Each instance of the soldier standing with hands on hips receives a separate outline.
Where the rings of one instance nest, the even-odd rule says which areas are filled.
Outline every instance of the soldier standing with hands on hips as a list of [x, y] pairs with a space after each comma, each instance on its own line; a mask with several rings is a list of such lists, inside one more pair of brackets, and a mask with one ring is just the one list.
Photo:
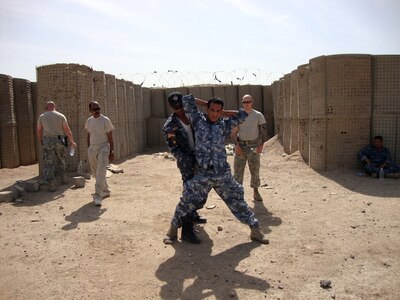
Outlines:
[[248, 162], [251, 178], [250, 185], [253, 189], [253, 199], [257, 201], [261, 201], [263, 200], [258, 190], [260, 186], [260, 178], [259, 174], [260, 168], [260, 154], [262, 154], [264, 142], [266, 142], [268, 138], [267, 133], [267, 127], [265, 119], [262, 113], [253, 109], [253, 100], [251, 95], [244, 95], [242, 101], [243, 109], [248, 113], [248, 117], [240, 124], [232, 130], [232, 136], [235, 146], [234, 169], [234, 176], [237, 182], [243, 185], [243, 179], [246, 162]]

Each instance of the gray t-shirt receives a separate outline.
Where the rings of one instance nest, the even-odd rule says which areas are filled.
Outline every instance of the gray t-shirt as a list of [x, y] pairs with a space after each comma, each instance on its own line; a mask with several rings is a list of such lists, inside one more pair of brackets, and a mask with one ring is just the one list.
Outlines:
[[101, 115], [97, 118], [91, 117], [86, 121], [85, 128], [90, 135], [90, 145], [99, 145], [108, 142], [108, 138], [107, 133], [115, 129], [109, 118], [103, 115]]
[[43, 127], [43, 135], [46, 136], [51, 136], [64, 135], [63, 124], [67, 122], [66, 117], [62, 114], [56, 111], [47, 111], [39, 116], [38, 123], [40, 125]]
[[248, 115], [248, 116], [240, 125], [239, 123], [239, 128], [238, 137], [240, 141], [253, 141], [259, 138], [259, 125], [265, 124], [266, 122], [264, 117], [262, 113], [258, 111], [253, 109]]

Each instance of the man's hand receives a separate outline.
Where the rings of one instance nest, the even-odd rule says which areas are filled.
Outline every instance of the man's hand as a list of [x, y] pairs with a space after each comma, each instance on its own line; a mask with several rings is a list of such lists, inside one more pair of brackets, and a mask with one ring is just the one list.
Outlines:
[[243, 151], [239, 144], [236, 144], [235, 149], [235, 154], [238, 156], [243, 156]]
[[110, 152], [109, 157], [109, 162], [111, 162], [115, 159], [114, 154], [113, 152]]
[[258, 154], [262, 153], [263, 149], [263, 144], [260, 145], [256, 147], [256, 151]]

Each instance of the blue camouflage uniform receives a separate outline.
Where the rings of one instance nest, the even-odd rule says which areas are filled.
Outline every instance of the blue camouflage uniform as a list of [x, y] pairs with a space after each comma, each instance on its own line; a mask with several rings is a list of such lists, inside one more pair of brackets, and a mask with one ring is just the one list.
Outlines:
[[183, 106], [185, 111], [188, 115], [195, 132], [195, 154], [198, 170], [194, 177], [187, 181], [187, 188], [184, 190], [180, 201], [176, 208], [171, 224], [177, 227], [181, 227], [182, 223], [182, 218], [196, 210], [213, 187], [217, 193], [223, 200], [237, 219], [251, 227], [259, 227], [258, 221], [244, 199], [244, 190], [242, 186], [234, 180], [227, 159], [225, 148], [225, 137], [230, 134], [232, 128], [236, 126], [247, 117], [247, 113], [241, 108], [237, 116], [224, 119], [219, 119], [215, 124], [208, 121], [207, 116], [200, 112], [195, 103], [195, 98], [191, 95], [183, 96]]
[[384, 147], [382, 149], [378, 149], [373, 145], [367, 145], [358, 152], [358, 158], [362, 163], [367, 157], [371, 164], [365, 164], [364, 168], [368, 173], [375, 174], [373, 173], [379, 174], [380, 166], [385, 163], [387, 164], [383, 169], [385, 174], [396, 173], [400, 171], [400, 167], [392, 163], [391, 157], [390, 153], [388, 149]]
[[[163, 127], [163, 132], [164, 138], [170, 151], [176, 159], [177, 163], [177, 167], [179, 168], [182, 178], [183, 182], [183, 192], [187, 187], [187, 181], [192, 178], [193, 178], [196, 166], [196, 161], [195, 157], [194, 152], [190, 147], [188, 134], [182, 125], [178, 117], [173, 113], [167, 120]], [[202, 208], [207, 201], [207, 195], [199, 205], [198, 209]]]
[[177, 165], [180, 171], [182, 176], [182, 180], [185, 181], [192, 178], [194, 173], [195, 165], [196, 162], [194, 152], [191, 148], [189, 144], [189, 140], [188, 135], [186, 131], [183, 127], [178, 117], [173, 113], [167, 120], [163, 127], [164, 138], [170, 151], [177, 161]]

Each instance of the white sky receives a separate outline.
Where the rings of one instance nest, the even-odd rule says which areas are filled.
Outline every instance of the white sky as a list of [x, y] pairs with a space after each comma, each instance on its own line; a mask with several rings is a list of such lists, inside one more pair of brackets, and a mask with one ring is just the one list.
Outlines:
[[[400, 54], [400, 0], [199, 0], [26, 0], [0, 0], [0, 73], [36, 81], [36, 66], [58, 63], [78, 63], [138, 83], [146, 77], [171, 75], [180, 76], [182, 81], [193, 80], [193, 74], [200, 74], [196, 79], [202, 81], [201, 74], [216, 75], [220, 77], [238, 77], [252, 73], [268, 75], [277, 78], [308, 62], [311, 58], [322, 55], [352, 53], [379, 54]], [[179, 71], [172, 74], [168, 70]]]

